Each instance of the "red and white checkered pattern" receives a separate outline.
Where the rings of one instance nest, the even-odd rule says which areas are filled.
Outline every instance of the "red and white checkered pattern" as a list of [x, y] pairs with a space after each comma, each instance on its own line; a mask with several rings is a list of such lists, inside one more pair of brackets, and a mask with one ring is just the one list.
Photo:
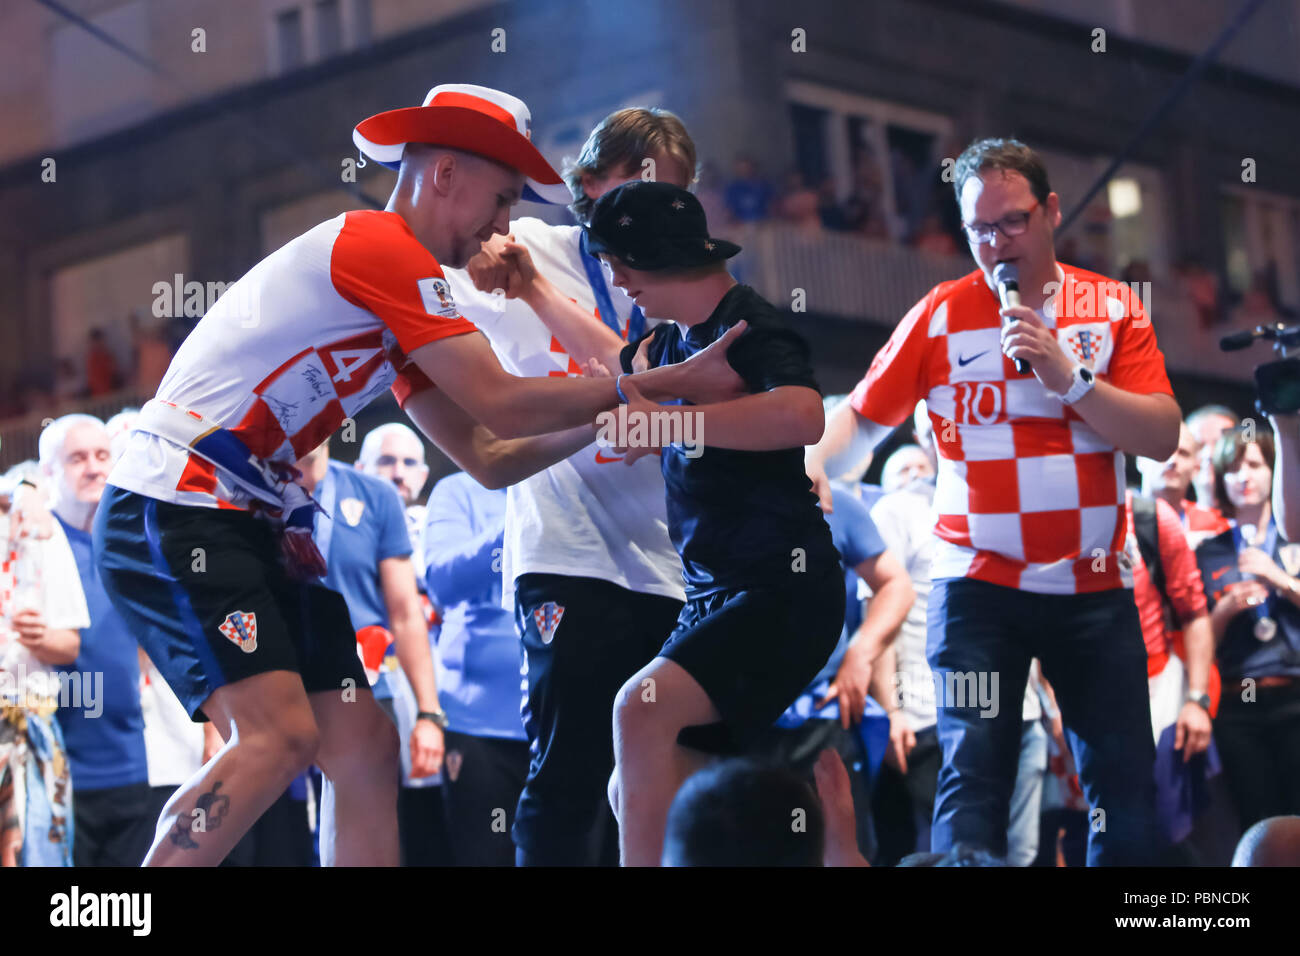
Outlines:
[[[1020, 375], [1001, 350], [999, 302], [979, 271], [933, 288], [904, 318], [850, 397], [854, 408], [872, 422], [893, 426], [906, 420], [918, 399], [926, 399], [940, 459], [935, 500], [937, 546], [931, 569], [932, 578], [968, 577], [1039, 593], [1080, 593], [1132, 586], [1131, 572], [1123, 556], [1124, 457], [1030, 374]], [[1153, 332], [1138, 300], [1123, 287], [1099, 275], [1063, 265], [1063, 289], [1056, 308], [1043, 314], [1067, 354], [1091, 368], [1097, 379], [1136, 393], [1172, 393]]]
[[[257, 459], [290, 464], [302, 457], [394, 383], [409, 352], [437, 339], [477, 331], [472, 324], [459, 316], [439, 264], [396, 213], [361, 211], [348, 213], [315, 227], [263, 260], [221, 296], [180, 348], [159, 388], [157, 399], [200, 414], [203, 419], [237, 433]], [[159, 436], [136, 431], [109, 480], [114, 485], [166, 501], [210, 507], [247, 505], [247, 497], [210, 462]]]

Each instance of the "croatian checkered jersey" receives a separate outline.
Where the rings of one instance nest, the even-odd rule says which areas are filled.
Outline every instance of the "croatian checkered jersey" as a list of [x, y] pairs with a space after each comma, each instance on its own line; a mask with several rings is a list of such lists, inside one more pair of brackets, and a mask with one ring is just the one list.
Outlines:
[[[258, 463], [294, 463], [394, 383], [410, 352], [432, 341], [477, 330], [459, 315], [439, 264], [398, 214], [380, 211], [353, 211], [316, 226], [265, 258], [218, 299], [179, 349], [142, 421], [108, 480], [116, 486], [165, 501], [205, 507], [246, 507], [251, 493], [224, 469], [176, 440], [191, 420], [195, 439], [218, 425], [237, 436]], [[149, 429], [149, 420], [166, 422], [169, 412], [182, 424]]]
[[[1019, 374], [1001, 349], [999, 301], [979, 270], [933, 288], [904, 318], [852, 394], [851, 405], [868, 420], [893, 427], [905, 421], [919, 399], [926, 399], [939, 457], [935, 499], [937, 545], [932, 560], [932, 579], [968, 577], [1027, 591], [1056, 594], [1084, 593], [1132, 586], [1131, 567], [1124, 553], [1124, 456], [1030, 374]], [[1133, 393], [1172, 393], [1155, 337], [1140, 300], [1127, 287], [1080, 268], [1059, 266], [1060, 291], [1039, 315], [1070, 358], [1092, 369], [1096, 379]]]

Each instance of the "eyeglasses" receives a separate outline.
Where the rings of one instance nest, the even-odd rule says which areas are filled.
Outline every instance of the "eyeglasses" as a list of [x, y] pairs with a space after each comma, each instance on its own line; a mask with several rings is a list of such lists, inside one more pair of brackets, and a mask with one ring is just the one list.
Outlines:
[[400, 459], [392, 455], [380, 455], [375, 461], [376, 466], [381, 467], [392, 467], [399, 463], [399, 462], [408, 468], [413, 468], [422, 467], [424, 463], [418, 459], [411, 457], [402, 458]]
[[1030, 217], [1040, 204], [1036, 200], [1028, 210], [1010, 214], [993, 223], [963, 223], [962, 228], [971, 243], [978, 244], [993, 242], [995, 231], [1001, 231], [1008, 239], [1022, 234], [1026, 231]]

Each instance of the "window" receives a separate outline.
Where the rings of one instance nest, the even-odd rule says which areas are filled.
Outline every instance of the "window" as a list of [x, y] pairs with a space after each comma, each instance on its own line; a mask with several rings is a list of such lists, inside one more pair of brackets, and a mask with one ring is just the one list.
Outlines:
[[318, 58], [323, 59], [336, 55], [342, 51], [342, 24], [339, 0], [316, 0], [315, 12]]
[[796, 103], [790, 103], [792, 130], [796, 150], [795, 164], [807, 184], [814, 186], [825, 181], [829, 173], [827, 150], [826, 125], [830, 116], [829, 111]]
[[55, 269], [50, 279], [51, 340], [56, 359], [71, 359], [81, 369], [90, 330], [100, 328], [108, 346], [122, 362], [130, 356], [132, 344], [131, 321], [154, 327], [168, 319], [178, 318], [176, 305], [183, 296], [184, 282], [199, 278], [186, 274], [190, 255], [186, 236], [175, 233]]
[[276, 33], [279, 71], [285, 73], [297, 69], [303, 65], [304, 59], [301, 12], [296, 8], [282, 11], [276, 15]]
[[950, 152], [952, 124], [947, 117], [796, 80], [787, 87], [797, 166], [808, 186], [832, 194], [838, 205], [831, 219], [837, 228], [900, 241], [913, 241], [930, 227], [955, 234], [958, 222], [949, 187], [939, 175], [946, 148]]
[[1300, 201], [1258, 191], [1254, 187], [1238, 188], [1225, 190], [1221, 207], [1224, 234], [1225, 270], [1230, 298], [1260, 313], [1268, 309], [1280, 316], [1293, 317], [1300, 308]]
[[[1064, 234], [1057, 234], [1056, 253], [1058, 260], [1123, 280], [1146, 281], [1152, 278], [1166, 278], [1170, 274], [1163, 178], [1153, 167], [1128, 162], [1120, 168]], [[1036, 147], [1047, 168], [1051, 188], [1059, 195], [1062, 218], [1068, 217], [1112, 160], [1108, 155], [1086, 156]]]

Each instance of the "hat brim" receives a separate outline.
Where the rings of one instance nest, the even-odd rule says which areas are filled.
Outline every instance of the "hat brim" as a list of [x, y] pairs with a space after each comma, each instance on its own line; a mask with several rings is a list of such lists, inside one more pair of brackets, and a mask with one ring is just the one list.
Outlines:
[[657, 271], [671, 269], [688, 269], [730, 259], [742, 251], [742, 247], [727, 240], [710, 237], [706, 240], [696, 239], [661, 239], [653, 253], [641, 253], [630, 259], [628, 251], [606, 242], [596, 232], [587, 228], [587, 250], [592, 255], [604, 254], [617, 258], [631, 268], [643, 271]]
[[470, 152], [499, 162], [525, 175], [528, 181], [526, 188], [545, 201], [556, 202], [546, 196], [561, 196], [559, 189], [563, 189], [566, 203], [573, 200], [560, 175], [547, 161], [529, 139], [491, 116], [469, 108], [449, 106], [403, 108], [379, 113], [364, 120], [354, 128], [353, 142], [365, 156], [389, 168], [398, 169], [407, 143], [431, 144]]
[[556, 184], [542, 184], [530, 178], [526, 180], [521, 198], [527, 201], [558, 205], [569, 205], [574, 201], [574, 197], [567, 183], [563, 182]]

